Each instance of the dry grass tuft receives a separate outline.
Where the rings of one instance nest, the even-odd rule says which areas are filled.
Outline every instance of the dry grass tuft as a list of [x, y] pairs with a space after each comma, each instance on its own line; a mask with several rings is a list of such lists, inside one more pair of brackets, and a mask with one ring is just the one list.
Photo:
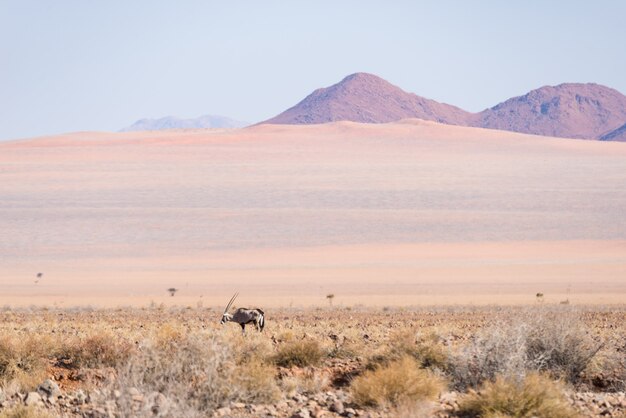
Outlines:
[[290, 340], [280, 345], [274, 357], [274, 363], [279, 366], [286, 367], [290, 367], [295, 366], [300, 367], [313, 366], [318, 364], [324, 356], [324, 353], [317, 340], [307, 339], [302, 340]]
[[420, 368], [418, 363], [412, 357], [406, 356], [405, 357], [386, 366], [380, 367], [375, 370], [370, 370], [355, 379], [350, 387], [353, 398], [357, 404], [365, 406], [396, 406], [407, 403], [433, 399], [445, 388], [444, 382], [430, 371]]
[[472, 391], [461, 400], [460, 404], [459, 415], [465, 417], [493, 418], [498, 417], [535, 418], [571, 418], [579, 416], [572, 408], [565, 397], [561, 385], [545, 376], [532, 372], [521, 381], [510, 378], [497, 377], [494, 382], [486, 382], [478, 392]]
[[128, 341], [104, 331], [100, 331], [79, 339], [78, 338], [72, 339], [62, 344], [57, 353], [59, 363], [66, 367], [76, 368], [89, 367], [87, 368], [109, 367], [113, 367], [126, 362], [134, 350], [134, 346]]
[[27, 391], [32, 390], [45, 379], [46, 373], [46, 357], [49, 347], [49, 338], [38, 338], [31, 336], [16, 340], [7, 336], [2, 336], [0, 339], [0, 378], [2, 382], [2, 386], [16, 386], [18, 390]]
[[292, 376], [284, 377], [280, 382], [280, 386], [282, 390], [288, 397], [293, 396], [298, 393], [312, 395], [319, 393], [326, 389], [330, 383], [328, 376], [313, 369], [308, 369], [303, 373]]
[[387, 348], [375, 355], [371, 358], [367, 367], [369, 369], [374, 369], [382, 365], [387, 365], [391, 362], [399, 360], [405, 356], [409, 356], [415, 359], [419, 363], [421, 367], [443, 370], [447, 369], [449, 364], [449, 356], [439, 336], [433, 332], [426, 334], [419, 334], [412, 330], [401, 330], [391, 335], [387, 344]]
[[0, 418], [53, 418], [53, 415], [43, 409], [33, 406], [18, 405], [7, 409], [0, 411]]

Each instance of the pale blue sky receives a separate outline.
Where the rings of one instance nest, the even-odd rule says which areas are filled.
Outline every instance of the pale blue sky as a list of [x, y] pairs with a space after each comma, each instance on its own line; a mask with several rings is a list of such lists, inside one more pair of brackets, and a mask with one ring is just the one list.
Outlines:
[[626, 93], [626, 1], [363, 1], [170, 1], [0, 0], [0, 140], [83, 130], [118, 130], [140, 118], [165, 116], [194, 117], [204, 114], [218, 114], [252, 122], [269, 118], [295, 104], [314, 89], [336, 83], [346, 75], [361, 71], [374, 73], [408, 91], [475, 112], [542, 85], [566, 82], [597, 82]]

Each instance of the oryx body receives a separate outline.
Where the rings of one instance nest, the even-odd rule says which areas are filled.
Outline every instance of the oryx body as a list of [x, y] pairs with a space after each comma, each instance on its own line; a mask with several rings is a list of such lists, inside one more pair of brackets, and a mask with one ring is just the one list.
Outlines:
[[231, 314], [227, 312], [238, 294], [237, 292], [231, 299], [223, 313], [220, 323], [223, 324], [227, 322], [234, 322], [239, 324], [242, 328], [242, 333], [245, 333], [245, 325], [253, 323], [258, 331], [262, 331], [265, 324], [264, 312], [260, 309], [256, 308], [252, 309], [244, 308], [239, 308]]

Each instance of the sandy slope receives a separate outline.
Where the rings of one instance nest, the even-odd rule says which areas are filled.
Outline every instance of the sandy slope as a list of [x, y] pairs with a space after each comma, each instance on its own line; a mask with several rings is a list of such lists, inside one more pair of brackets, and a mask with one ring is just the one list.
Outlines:
[[[83, 133], [0, 143], [0, 303], [120, 304], [158, 301], [217, 304], [236, 289], [242, 293], [242, 303], [261, 301], [264, 305], [325, 304], [325, 294], [336, 293], [335, 303], [393, 304], [531, 302], [536, 292], [545, 292], [547, 301], [621, 302], [626, 294], [626, 144], [557, 139], [411, 120], [392, 124], [369, 125], [346, 122], [312, 126], [264, 125], [245, 129], [118, 133]], [[182, 289], [175, 298], [168, 298], [163, 290], [171, 285]], [[45, 275], [39, 284], [32, 283], [40, 270]]]

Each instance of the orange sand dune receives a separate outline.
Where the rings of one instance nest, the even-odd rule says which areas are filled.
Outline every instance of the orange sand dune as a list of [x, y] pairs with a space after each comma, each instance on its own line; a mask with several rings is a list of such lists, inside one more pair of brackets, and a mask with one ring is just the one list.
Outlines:
[[[18, 305], [35, 303], [124, 305], [155, 301], [218, 304], [238, 289], [243, 303], [261, 301], [266, 305], [324, 305], [326, 293], [334, 293], [338, 304], [404, 305], [446, 303], [533, 303], [536, 291], [546, 293], [546, 302], [619, 303], [626, 299], [626, 144], [568, 140], [409, 120], [391, 124], [370, 125], [347, 122], [308, 126], [265, 125], [237, 130], [209, 130], [115, 133], [81, 133], [0, 143], [0, 303]], [[164, 289], [173, 286], [181, 289], [177, 296], [169, 299]], [[34, 284], [36, 272], [45, 273], [39, 283]]]

